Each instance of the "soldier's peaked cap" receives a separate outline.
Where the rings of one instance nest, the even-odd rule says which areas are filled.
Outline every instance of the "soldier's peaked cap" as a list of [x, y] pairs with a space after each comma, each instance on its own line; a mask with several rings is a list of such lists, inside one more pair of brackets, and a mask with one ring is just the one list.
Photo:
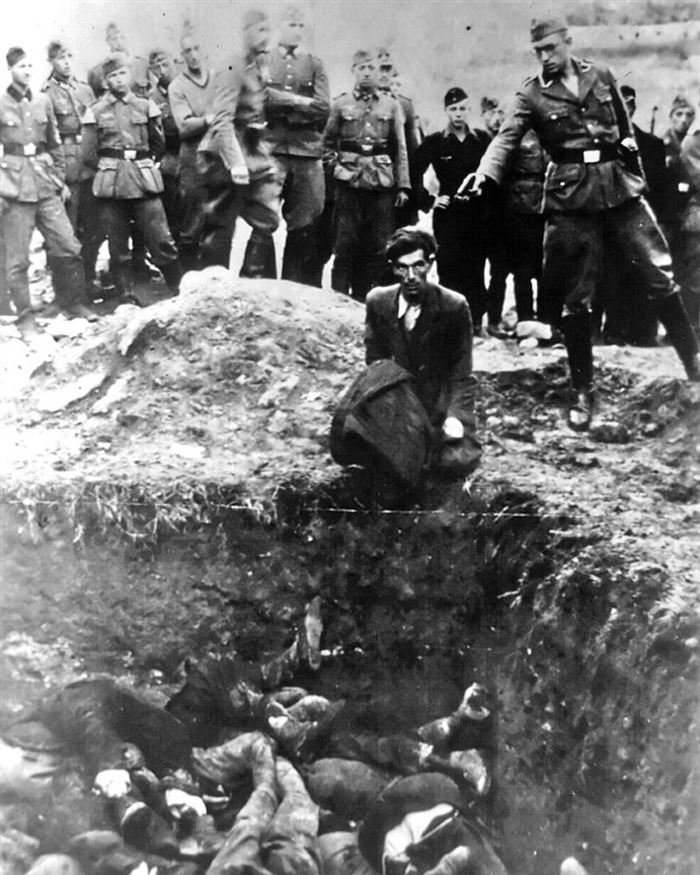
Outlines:
[[162, 58], [166, 59], [171, 57], [171, 53], [164, 48], [156, 48], [150, 51], [148, 58], [149, 65], [153, 65], [158, 60]]
[[530, 32], [531, 42], [536, 43], [548, 36], [567, 31], [567, 26], [563, 19], [556, 17], [548, 18], [536, 18], [531, 21]]
[[128, 59], [125, 53], [121, 52], [113, 52], [108, 55], [103, 62], [102, 67], [102, 71], [105, 76], [119, 69], [128, 67]]
[[260, 9], [253, 8], [246, 11], [243, 16], [242, 23], [244, 30], [270, 20], [266, 12]]
[[15, 46], [10, 48], [6, 54], [6, 61], [9, 69], [19, 62], [22, 58], [26, 57], [26, 52], [21, 47]]
[[368, 50], [360, 49], [354, 53], [352, 62], [353, 66], [373, 61], [375, 57], [374, 53]]
[[69, 51], [65, 43], [60, 40], [53, 40], [48, 44], [47, 53], [48, 60], [52, 60]]
[[294, 3], [288, 3], [281, 9], [280, 20], [284, 22], [296, 22], [305, 23], [306, 17], [303, 7]]
[[683, 94], [679, 94], [674, 97], [671, 106], [670, 113], [672, 113], [679, 109], [690, 109], [695, 113], [695, 108], [690, 100]]
[[447, 107], [467, 99], [467, 94], [461, 87], [451, 87], [446, 93], [444, 97], [444, 106]]

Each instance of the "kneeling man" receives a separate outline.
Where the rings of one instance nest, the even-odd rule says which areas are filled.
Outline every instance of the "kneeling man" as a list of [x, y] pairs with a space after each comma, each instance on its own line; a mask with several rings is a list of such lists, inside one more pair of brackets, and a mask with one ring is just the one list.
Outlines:
[[472, 374], [472, 353], [473, 325], [468, 303], [464, 297], [431, 281], [428, 277], [438, 248], [431, 234], [412, 228], [402, 228], [395, 232], [387, 244], [386, 255], [399, 281], [392, 285], [373, 289], [367, 297], [365, 335], [366, 361], [368, 365], [380, 360], [391, 360], [413, 376], [413, 387], [429, 418], [435, 432], [434, 467], [447, 473], [465, 474], [473, 468], [481, 455], [481, 447], [475, 436], [474, 401], [476, 381]]

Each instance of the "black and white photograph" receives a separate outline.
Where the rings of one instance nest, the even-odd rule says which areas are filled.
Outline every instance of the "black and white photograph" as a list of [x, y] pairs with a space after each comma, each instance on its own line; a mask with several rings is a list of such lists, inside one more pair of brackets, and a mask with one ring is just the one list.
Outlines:
[[33, 0], [3, 5], [0, 101], [0, 874], [5, 875], [698, 875], [700, 863], [700, 0]]

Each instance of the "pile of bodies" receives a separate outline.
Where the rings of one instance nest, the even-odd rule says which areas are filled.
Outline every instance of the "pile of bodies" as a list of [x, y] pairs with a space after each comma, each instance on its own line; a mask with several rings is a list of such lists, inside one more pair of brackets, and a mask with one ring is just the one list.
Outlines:
[[[108, 678], [83, 679], [49, 695], [4, 734], [0, 748], [5, 832], [2, 853], [7, 872], [28, 871], [35, 875], [124, 875], [149, 872], [281, 875], [295, 873], [476, 873], [506, 875], [491, 833], [492, 773], [495, 742], [492, 696], [478, 683], [468, 688], [455, 712], [405, 733], [383, 736], [343, 730], [344, 703], [309, 694], [302, 688], [285, 686], [297, 673], [320, 668], [320, 606], [317, 598], [310, 605], [293, 644], [278, 657], [258, 666], [234, 657], [188, 665], [187, 681], [163, 709]], [[56, 809], [88, 803], [90, 827], [77, 834], [48, 836], [37, 818], [33, 828], [40, 841], [29, 845], [39, 856], [33, 862], [12, 857], [12, 847], [22, 847], [18, 832], [7, 825], [32, 824], [31, 811], [42, 799]]]

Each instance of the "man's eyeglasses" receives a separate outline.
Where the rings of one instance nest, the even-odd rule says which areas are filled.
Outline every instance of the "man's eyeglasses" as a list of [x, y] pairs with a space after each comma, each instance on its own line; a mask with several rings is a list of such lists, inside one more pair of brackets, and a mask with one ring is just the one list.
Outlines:
[[393, 267], [396, 273], [403, 277], [408, 277], [412, 273], [415, 275], [420, 275], [426, 273], [430, 267], [430, 262], [423, 260], [419, 261], [409, 265], [399, 262], [394, 262]]

